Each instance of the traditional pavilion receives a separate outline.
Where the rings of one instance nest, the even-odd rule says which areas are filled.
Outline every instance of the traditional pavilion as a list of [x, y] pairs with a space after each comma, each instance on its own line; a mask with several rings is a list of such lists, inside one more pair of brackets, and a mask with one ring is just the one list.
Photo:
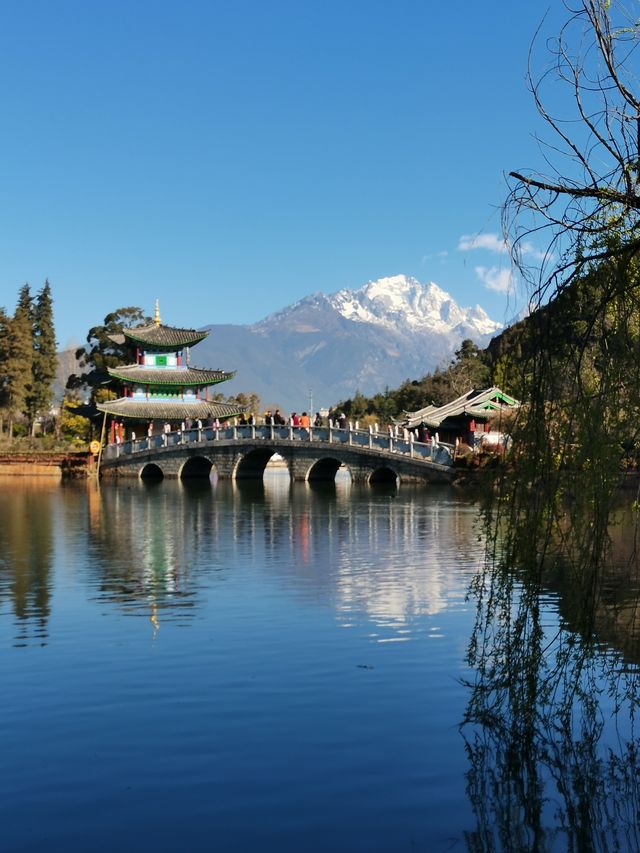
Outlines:
[[229, 418], [241, 413], [244, 408], [236, 404], [215, 402], [208, 399], [208, 388], [233, 378], [235, 372], [195, 368], [189, 365], [189, 349], [207, 337], [208, 331], [177, 328], [161, 324], [157, 300], [154, 322], [150, 325], [124, 329], [121, 335], [112, 336], [112, 340], [119, 345], [129, 344], [135, 352], [135, 363], [108, 369], [110, 377], [122, 387], [121, 398], [97, 404], [97, 409], [112, 417], [110, 432], [111, 441], [124, 437], [125, 429], [128, 436], [140, 425], [138, 436], [162, 432], [168, 422], [173, 430], [184, 424], [209, 423]]
[[405, 412], [401, 423], [410, 429], [421, 425], [433, 432], [438, 431], [440, 441], [455, 444], [456, 440], [473, 446], [478, 433], [486, 432], [500, 427], [500, 416], [505, 412], [518, 406], [519, 402], [498, 388], [494, 386], [490, 388], [479, 390], [473, 389], [441, 407], [431, 405], [414, 412]]

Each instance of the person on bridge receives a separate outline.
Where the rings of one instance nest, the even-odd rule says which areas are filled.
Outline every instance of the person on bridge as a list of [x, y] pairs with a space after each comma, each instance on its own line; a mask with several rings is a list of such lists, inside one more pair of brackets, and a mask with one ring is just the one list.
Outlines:
[[273, 421], [274, 425], [281, 426], [285, 426], [285, 420], [281, 413], [279, 409], [276, 409], [273, 417]]
[[314, 427], [322, 427], [323, 424], [322, 417], [318, 411], [315, 416], [314, 423]]
[[310, 425], [310, 419], [306, 411], [305, 410], [300, 417], [300, 427], [307, 429], [309, 429]]

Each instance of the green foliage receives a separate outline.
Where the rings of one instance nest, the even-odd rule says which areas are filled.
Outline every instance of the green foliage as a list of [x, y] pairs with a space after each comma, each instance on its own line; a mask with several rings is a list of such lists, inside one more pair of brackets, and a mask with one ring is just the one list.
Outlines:
[[152, 319], [144, 315], [142, 309], [137, 307], [123, 307], [105, 316], [103, 324], [91, 328], [87, 335], [87, 345], [78, 349], [76, 355], [81, 368], [88, 368], [80, 375], [72, 374], [67, 381], [67, 389], [75, 390], [88, 385], [91, 389], [91, 398], [93, 402], [101, 402], [114, 397], [114, 392], [103, 387], [109, 380], [108, 368], [132, 362], [131, 347], [126, 344], [122, 334], [123, 329], [152, 323]]
[[[540, 553], [540, 542], [552, 541], [570, 516], [573, 535], [581, 534], [580, 542], [595, 554], [606, 548], [606, 530], [609, 507], [619, 482], [621, 468], [640, 461], [640, 268], [634, 252], [617, 256], [592, 267], [545, 309], [535, 313], [518, 332], [520, 385], [525, 402], [513, 432], [516, 476], [504, 482], [511, 499], [512, 524], [526, 553]], [[564, 505], [566, 494], [574, 495], [569, 508]]]
[[32, 358], [32, 385], [27, 401], [27, 408], [33, 435], [36, 417], [46, 414], [51, 406], [53, 398], [53, 383], [55, 378], [57, 366], [57, 354], [55, 334], [53, 319], [53, 310], [50, 283], [46, 280], [33, 305], [32, 315], [33, 319], [32, 340], [33, 353]]
[[248, 413], [256, 414], [260, 411], [261, 405], [261, 401], [259, 395], [255, 392], [241, 392], [234, 396], [229, 397], [222, 392], [218, 392], [209, 396], [210, 401], [222, 403], [237, 404], [239, 408], [244, 410]]
[[3, 416], [7, 410], [9, 395], [8, 379], [9, 381], [7, 366], [10, 353], [10, 345], [9, 330], [11, 319], [4, 308], [0, 308], [0, 424], [1, 426]]
[[33, 341], [32, 330], [32, 302], [29, 285], [25, 284], [20, 290], [18, 302], [14, 316], [7, 324], [7, 337], [6, 344], [7, 354], [4, 367], [6, 398], [5, 406], [9, 428], [9, 437], [13, 437], [14, 423], [27, 411], [27, 401], [32, 385]]
[[472, 389], [481, 389], [489, 386], [491, 378], [490, 370], [486, 362], [484, 351], [479, 348], [469, 339], [464, 339], [455, 354], [455, 358], [448, 369], [448, 382], [454, 397], [459, 396]]
[[93, 430], [91, 421], [86, 417], [76, 414], [67, 407], [73, 407], [79, 405], [80, 401], [75, 392], [69, 392], [64, 399], [61, 408], [57, 426], [59, 435], [65, 442], [84, 447], [90, 441], [93, 436]]
[[354, 398], [340, 402], [333, 407], [334, 413], [342, 409], [348, 418], [362, 420], [365, 416], [370, 416], [382, 423], [387, 423], [401, 415], [405, 411], [415, 411], [429, 404], [442, 405], [474, 388], [479, 389], [487, 387], [491, 384], [491, 373], [486, 352], [480, 349], [470, 340], [466, 339], [462, 342], [451, 363], [445, 369], [438, 369], [419, 380], [406, 380], [397, 389], [385, 391], [368, 398], [357, 392]]
[[47, 280], [35, 300], [31, 295], [29, 285], [25, 284], [20, 290], [16, 309], [12, 318], [4, 309], [0, 309], [0, 433], [6, 418], [10, 440], [16, 433], [17, 422], [26, 417], [33, 435], [36, 417], [49, 414], [53, 395], [53, 383], [57, 366], [57, 358], [50, 284]]
[[228, 399], [229, 402], [237, 404], [249, 413], [257, 414], [260, 410], [261, 406], [261, 401], [259, 395], [254, 392], [249, 392], [247, 393], [241, 392], [235, 396]]

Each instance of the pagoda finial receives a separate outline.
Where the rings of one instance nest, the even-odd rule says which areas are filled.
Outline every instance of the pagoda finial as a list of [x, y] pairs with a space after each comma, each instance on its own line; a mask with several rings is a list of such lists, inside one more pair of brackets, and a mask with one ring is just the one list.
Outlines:
[[160, 326], [161, 324], [160, 314], [159, 309], [159, 299], [156, 299], [155, 304], [155, 311], [154, 322], [155, 326]]

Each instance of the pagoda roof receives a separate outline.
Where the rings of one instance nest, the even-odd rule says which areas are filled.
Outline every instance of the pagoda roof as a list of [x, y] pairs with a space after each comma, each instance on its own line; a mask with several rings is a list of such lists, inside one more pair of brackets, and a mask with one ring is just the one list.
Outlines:
[[220, 370], [203, 369], [186, 366], [158, 368], [146, 367], [134, 364], [112, 368], [108, 368], [109, 375], [124, 382], [145, 385], [173, 386], [182, 387], [190, 386], [201, 387], [212, 385], [231, 379], [235, 376], [235, 372], [227, 372]]
[[496, 412], [519, 405], [518, 401], [508, 395], [495, 385], [493, 387], [481, 390], [473, 389], [441, 407], [431, 405], [414, 412], [405, 412], [402, 422], [408, 427], [414, 427], [421, 423], [436, 429], [447, 418], [464, 416], [476, 418], [489, 418]]
[[187, 346], [191, 346], [201, 341], [209, 335], [208, 330], [185, 329], [163, 325], [158, 323], [153, 323], [146, 326], [124, 328], [122, 334], [136, 343], [156, 347], [167, 348]]
[[236, 404], [199, 400], [192, 402], [186, 402], [179, 400], [175, 402], [149, 401], [137, 401], [130, 398], [121, 398], [96, 405], [99, 410], [108, 414], [121, 418], [126, 418], [139, 421], [160, 420], [181, 420], [187, 418], [193, 419], [220, 418], [232, 417], [243, 412], [245, 408]]

